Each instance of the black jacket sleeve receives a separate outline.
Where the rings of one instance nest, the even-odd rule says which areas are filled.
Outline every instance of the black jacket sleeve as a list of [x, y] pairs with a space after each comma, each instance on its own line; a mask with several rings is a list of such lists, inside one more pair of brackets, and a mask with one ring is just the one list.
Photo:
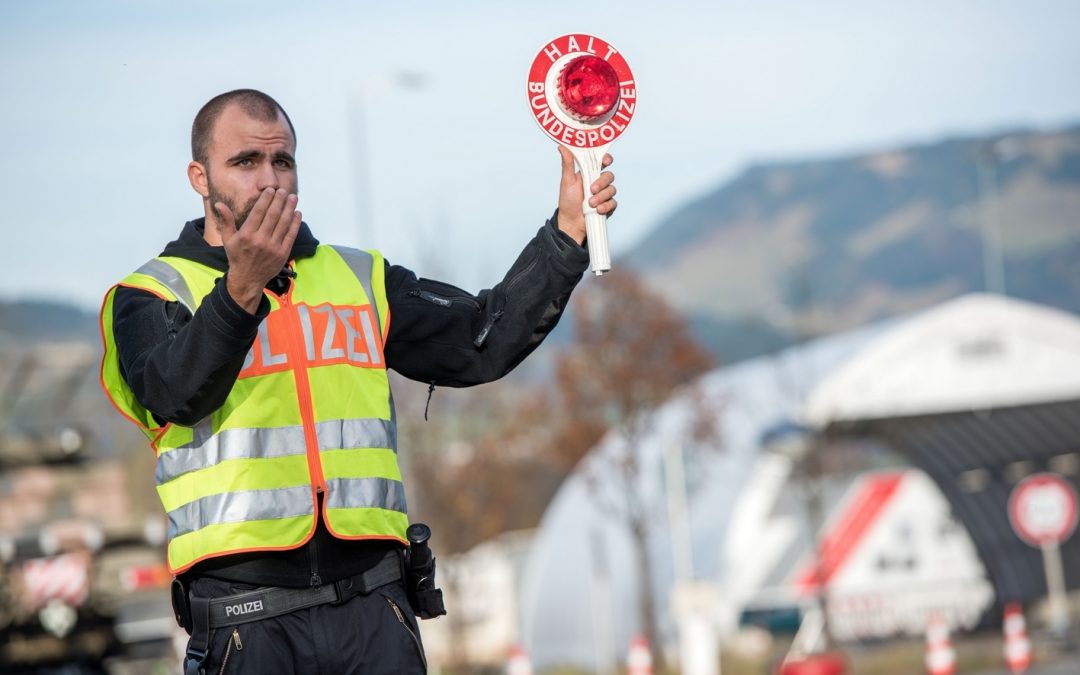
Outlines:
[[588, 251], [556, 228], [554, 215], [525, 247], [502, 281], [498, 285], [475, 296], [447, 284], [416, 277], [410, 270], [388, 265], [386, 286], [390, 308], [390, 327], [385, 349], [387, 365], [408, 378], [442, 386], [468, 386], [496, 380], [510, 371], [532, 352], [556, 325], [564, 310], [570, 295], [588, 265]]
[[259, 325], [269, 312], [269, 301], [264, 297], [255, 316], [250, 315], [232, 299], [220, 279], [193, 315], [179, 302], [167, 302], [148, 292], [126, 287], [117, 290], [114, 302], [114, 333], [122, 374], [139, 402], [159, 420], [191, 426], [222, 405], [228, 395], [255, 338]]

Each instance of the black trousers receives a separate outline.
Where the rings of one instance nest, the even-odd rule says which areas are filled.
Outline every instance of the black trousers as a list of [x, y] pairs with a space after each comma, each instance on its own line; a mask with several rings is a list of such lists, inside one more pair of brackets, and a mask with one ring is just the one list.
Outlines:
[[[342, 605], [324, 604], [276, 617], [235, 626], [223, 626], [212, 630], [209, 650], [202, 669], [207, 675], [228, 674], [299, 674], [321, 675], [426, 673], [426, 662], [416, 619], [409, 606], [403, 583], [399, 580], [354, 597]], [[191, 596], [215, 598], [255, 590], [255, 586], [203, 577], [191, 582]]]

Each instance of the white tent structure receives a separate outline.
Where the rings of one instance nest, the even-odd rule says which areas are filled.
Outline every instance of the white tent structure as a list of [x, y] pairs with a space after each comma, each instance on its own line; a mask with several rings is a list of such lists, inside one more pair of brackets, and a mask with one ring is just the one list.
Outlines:
[[[760, 447], [765, 432], [788, 420], [801, 419], [829, 434], [863, 433], [867, 421], [926, 420], [950, 411], [985, 421], [989, 415], [1005, 424], [1010, 440], [1029, 424], [1043, 425], [1047, 439], [1072, 439], [1074, 452], [1080, 445], [1080, 408], [1073, 423], [1063, 418], [1072, 411], [1054, 406], [1080, 400], [1080, 321], [1073, 315], [1006, 298], [981, 295], [964, 297], [911, 317], [821, 339], [780, 353], [716, 370], [700, 379], [699, 385], [720, 419], [721, 447], [698, 453], [699, 463], [686, 466], [690, 485], [688, 526], [693, 578], [713, 582], [721, 592], [717, 620], [729, 631], [759, 586], [765, 583], [785, 538], [779, 529], [757, 527], [774, 515], [775, 499], [784, 494], [788, 471]], [[536, 665], [571, 664], [603, 673], [622, 658], [632, 633], [638, 632], [636, 586], [631, 541], [618, 522], [597, 506], [596, 491], [614, 498], [606, 481], [586, 480], [596, 463], [621, 440], [609, 436], [584, 460], [582, 469], [564, 484], [545, 515], [526, 565], [521, 600], [523, 637]], [[659, 494], [664, 488], [663, 454], [673, 444], [684, 443], [689, 415], [685, 401], [675, 399], [659, 411], [657, 427], [641, 447], [646, 477], [643, 489]], [[657, 513], [651, 547], [661, 631], [672, 644], [675, 632], [668, 601], [674, 586], [680, 537], [672, 537], [666, 513]], [[913, 452], [900, 435], [882, 436], [924, 469], [926, 452]], [[987, 562], [998, 596], [1004, 592], [993, 564]], [[972, 533], [984, 562], [989, 554], [978, 533]], [[940, 488], [942, 480], [931, 463], [927, 472]], [[964, 428], [958, 432], [985, 441], [978, 430]], [[1035, 451], [1032, 446], [1019, 444], [1020, 453]], [[956, 491], [942, 488], [951, 503]], [[947, 443], [961, 443], [951, 430]], [[976, 463], [986, 458], [967, 452]]]
[[[864, 348], [811, 392], [803, 417], [827, 439], [874, 438], [889, 445], [930, 476], [948, 500], [953, 512], [969, 533], [992, 579], [998, 601], [1031, 601], [1046, 595], [1046, 585], [1040, 552], [1020, 541], [1008, 521], [1008, 500], [1017, 484], [1030, 474], [1053, 472], [1077, 487], [1080, 482], [1080, 319], [1066, 312], [995, 295], [973, 295], [954, 300], [910, 319]], [[1080, 588], [1080, 536], [1063, 543], [1066, 588]]]
[[835, 422], [994, 409], [1080, 398], [1080, 323], [1075, 316], [1059, 310], [989, 294], [974, 294], [946, 303], [905, 322], [859, 352], [813, 391], [803, 415], [810, 425], [822, 427]]

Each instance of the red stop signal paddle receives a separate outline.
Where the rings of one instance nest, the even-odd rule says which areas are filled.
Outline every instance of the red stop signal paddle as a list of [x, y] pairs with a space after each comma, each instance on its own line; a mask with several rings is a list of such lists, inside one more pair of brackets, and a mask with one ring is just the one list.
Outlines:
[[527, 93], [530, 109], [537, 122], [547, 135], [571, 151], [581, 174], [585, 193], [584, 209], [586, 221], [587, 241], [593, 273], [599, 276], [611, 269], [606, 222], [606, 217], [588, 204], [589, 186], [600, 176], [602, 159], [611, 143], [623, 133], [633, 117], [637, 101], [637, 86], [625, 58], [609, 43], [598, 37], [586, 34], [567, 34], [550, 41], [539, 51], [530, 68], [527, 83]]

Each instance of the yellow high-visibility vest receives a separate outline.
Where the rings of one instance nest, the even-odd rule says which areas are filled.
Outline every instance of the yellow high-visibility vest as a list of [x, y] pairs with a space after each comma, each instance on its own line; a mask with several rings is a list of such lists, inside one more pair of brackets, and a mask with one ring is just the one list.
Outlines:
[[295, 261], [296, 277], [283, 297], [267, 292], [272, 307], [224, 404], [192, 427], [158, 423], [138, 401], [122, 376], [112, 329], [114, 295], [120, 285], [146, 290], [168, 301], [180, 301], [194, 314], [222, 272], [190, 260], [173, 257], [156, 257], [108, 291], [102, 305], [101, 324], [104, 350], [100, 382], [115, 406], [147, 435], [157, 456], [155, 476], [158, 494], [168, 518], [168, 568], [177, 575], [201, 560], [239, 552], [292, 549], [305, 543], [314, 533], [319, 492], [323, 493], [323, 517], [331, 534], [344, 539], [390, 539], [406, 542], [406, 500], [396, 453], [396, 427], [383, 349], [390, 319], [386, 297], [383, 259], [378, 252], [320, 245], [315, 255]]

